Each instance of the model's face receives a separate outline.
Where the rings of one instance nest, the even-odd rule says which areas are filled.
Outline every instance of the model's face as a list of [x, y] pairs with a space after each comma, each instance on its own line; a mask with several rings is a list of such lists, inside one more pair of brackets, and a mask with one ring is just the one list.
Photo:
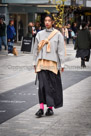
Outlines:
[[44, 23], [45, 23], [45, 27], [48, 29], [50, 29], [52, 27], [53, 23], [52, 19], [50, 17], [46, 17]]

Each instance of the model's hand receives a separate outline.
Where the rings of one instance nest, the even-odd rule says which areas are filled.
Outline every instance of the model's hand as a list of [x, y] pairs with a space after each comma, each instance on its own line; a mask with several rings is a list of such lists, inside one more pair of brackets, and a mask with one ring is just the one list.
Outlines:
[[64, 72], [64, 68], [61, 68], [61, 72]]
[[34, 65], [34, 68], [36, 74], [36, 65]]

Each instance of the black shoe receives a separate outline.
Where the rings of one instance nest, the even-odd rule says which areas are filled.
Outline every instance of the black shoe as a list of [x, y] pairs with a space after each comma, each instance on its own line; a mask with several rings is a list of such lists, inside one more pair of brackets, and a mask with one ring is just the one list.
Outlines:
[[87, 67], [85, 66], [87, 65], [83, 65], [83, 68]]
[[81, 60], [81, 67], [85, 68], [86, 67], [85, 62], [86, 61]]
[[45, 114], [47, 116], [52, 116], [54, 113], [52, 109], [48, 108]]
[[86, 65], [84, 64], [82, 65], [81, 66], [81, 67], [86, 68]]
[[42, 117], [44, 113], [43, 109], [39, 109], [36, 113], [35, 115], [38, 117]]

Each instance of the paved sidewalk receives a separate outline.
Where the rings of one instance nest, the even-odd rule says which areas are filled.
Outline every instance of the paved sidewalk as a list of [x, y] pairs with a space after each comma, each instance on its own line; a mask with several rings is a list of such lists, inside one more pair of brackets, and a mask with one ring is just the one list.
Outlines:
[[32, 53], [28, 53], [26, 52], [24, 53], [20, 51], [20, 47], [21, 48], [19, 45], [15, 44], [16, 47], [18, 51], [18, 56], [8, 56], [8, 55], [7, 51], [4, 51], [4, 49], [1, 53], [0, 51], [0, 93], [2, 93], [12, 89], [20, 86], [31, 82], [35, 80], [36, 73], [35, 75], [34, 73], [34, 69], [32, 65], [33, 56]]
[[[63, 107], [58, 109], [54, 109], [54, 116], [48, 117], [39, 118], [39, 119], [34, 116], [35, 112], [39, 109], [39, 105], [38, 104], [34, 106], [26, 111], [14, 117], [0, 125], [0, 136], [51, 136], [91, 136], [91, 75], [88, 76], [90, 77], [84, 78], [79, 82], [76, 83], [68, 88], [64, 90], [64, 105]], [[12, 89], [26, 84], [34, 81], [35, 80], [35, 76], [34, 71], [32, 67], [32, 54], [26, 53], [28, 54], [24, 54], [20, 52], [18, 57], [12, 56], [7, 56], [7, 52], [3, 51], [0, 55], [0, 76], [1, 74], [0, 81], [0, 93], [6, 92]], [[76, 59], [75, 56], [75, 50], [73, 49], [73, 45], [67, 45], [67, 52], [66, 61], [65, 65], [66, 65], [65, 71], [82, 71], [86, 72], [87, 71], [91, 72], [91, 59], [90, 61], [85, 69], [80, 68], [80, 59]], [[18, 51], [20, 51], [20, 47], [18, 45], [17, 47]], [[46, 108], [45, 106], [45, 110], [46, 112]]]
[[[34, 74], [34, 70], [32, 64], [33, 57], [32, 53], [22, 53], [20, 50], [21, 47], [19, 45], [15, 44], [15, 45], [17, 48], [19, 54], [16, 58], [16, 56], [8, 56], [7, 51], [4, 51], [0, 52], [0, 93], [5, 92], [12, 89], [23, 85], [33, 81], [35, 80], [36, 74]], [[91, 59], [89, 63], [87, 63], [87, 68], [84, 69], [80, 67], [80, 59], [75, 58], [76, 51], [74, 49], [73, 44], [69, 44], [68, 46], [67, 44], [67, 55], [65, 59], [66, 60], [65, 65], [65, 71], [91, 71]]]
[[88, 78], [70, 87], [66, 90], [64, 92], [64, 107], [53, 111], [55, 112], [54, 116], [48, 117], [36, 118], [34, 115], [34, 113], [38, 110], [39, 106], [40, 105], [37, 105], [24, 112], [19, 115], [0, 125], [0, 136], [41, 136], [91, 136], [91, 77]]

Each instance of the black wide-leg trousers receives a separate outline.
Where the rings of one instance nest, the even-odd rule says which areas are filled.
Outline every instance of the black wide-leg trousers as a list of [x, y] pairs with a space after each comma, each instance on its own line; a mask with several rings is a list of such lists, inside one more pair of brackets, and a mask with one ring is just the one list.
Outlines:
[[46, 70], [41, 70], [43, 71], [38, 72], [39, 88], [38, 92], [39, 98], [39, 103], [43, 103], [47, 105], [47, 107], [51, 107], [53, 106], [54, 108], [58, 108], [63, 106], [63, 92], [61, 78], [59, 70], [57, 75], [54, 73], [50, 71]]

